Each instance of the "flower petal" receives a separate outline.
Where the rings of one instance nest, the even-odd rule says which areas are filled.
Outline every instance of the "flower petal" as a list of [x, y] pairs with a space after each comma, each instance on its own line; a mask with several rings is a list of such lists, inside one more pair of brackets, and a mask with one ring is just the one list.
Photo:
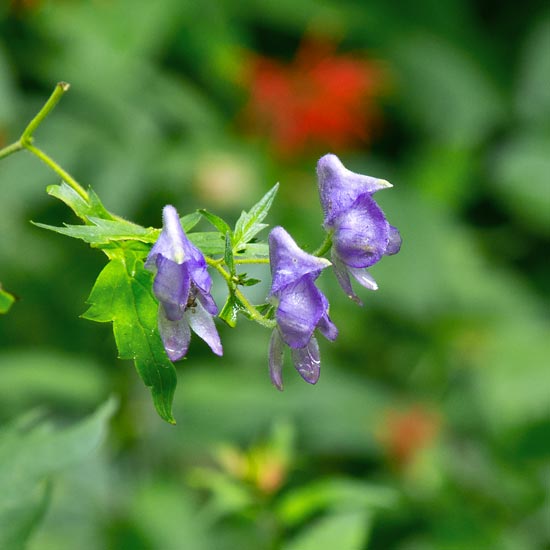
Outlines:
[[400, 250], [402, 243], [402, 238], [398, 229], [390, 225], [389, 238], [388, 244], [384, 255], [392, 255], [397, 254]]
[[308, 344], [304, 347], [296, 349], [291, 349], [292, 358], [296, 369], [305, 381], [311, 384], [315, 384], [318, 381], [320, 373], [320, 354], [318, 344], [316, 338], [312, 337]]
[[335, 217], [350, 207], [359, 195], [366, 193], [371, 194], [382, 189], [393, 187], [390, 183], [385, 180], [355, 173], [345, 168], [336, 155], [327, 154], [318, 161], [317, 168], [320, 196], [325, 218], [325, 227], [332, 227]]
[[183, 264], [185, 257], [185, 253], [184, 244], [187, 239], [180, 222], [179, 216], [175, 208], [171, 205], [166, 205], [163, 210], [163, 228], [157, 241], [151, 250], [145, 263], [146, 269], [154, 270], [156, 265], [156, 259], [158, 255], [163, 256], [178, 264]]
[[281, 291], [284, 287], [294, 283], [306, 275], [310, 275], [315, 279], [323, 269], [330, 266], [330, 262], [324, 258], [320, 258], [307, 253], [300, 248], [298, 246], [286, 230], [279, 226], [273, 229], [269, 236], [270, 260], [273, 282], [272, 281], [271, 295], [276, 294]]
[[166, 205], [163, 210], [163, 228], [157, 241], [151, 250], [145, 263], [145, 268], [155, 272], [157, 257], [162, 256], [178, 264], [186, 263], [192, 280], [199, 289], [205, 293], [209, 293], [212, 285], [212, 281], [207, 269], [206, 262], [202, 253], [187, 237], [181, 225], [178, 213], [174, 207], [170, 205]]
[[296, 283], [285, 287], [279, 296], [279, 302], [276, 317], [283, 339], [291, 348], [301, 348], [307, 345], [316, 327], [326, 310], [323, 303], [322, 294], [315, 285], [311, 276], [305, 276]]
[[319, 322], [317, 328], [321, 333], [324, 337], [331, 341], [333, 341], [337, 338], [338, 334], [338, 330], [330, 318], [328, 314], [325, 313]]
[[175, 361], [185, 356], [188, 350], [190, 341], [191, 334], [187, 319], [183, 317], [175, 321], [168, 319], [163, 305], [161, 304], [159, 308], [158, 323], [159, 330], [164, 347], [168, 356], [171, 361]]
[[340, 215], [335, 221], [336, 229], [333, 238], [334, 247], [338, 256], [346, 266], [359, 267], [369, 267], [380, 260], [388, 246], [390, 227], [382, 211], [370, 195], [365, 193], [359, 196], [352, 206]]
[[283, 390], [282, 372], [284, 344], [278, 329], [276, 328], [273, 332], [270, 340], [269, 351], [269, 371], [271, 380], [275, 387], [281, 391]]
[[157, 272], [154, 280], [153, 289], [154, 294], [164, 307], [167, 318], [172, 321], [176, 321], [182, 318], [187, 302], [191, 283], [186, 264], [178, 264], [171, 260], [159, 254], [156, 258]]
[[186, 310], [184, 317], [188, 322], [192, 330], [202, 339], [206, 342], [214, 353], [219, 356], [223, 355], [223, 350], [219, 335], [215, 326], [212, 316], [207, 312], [198, 300], [194, 305]]
[[196, 296], [206, 311], [212, 315], [217, 315], [218, 311], [218, 308], [211, 295], [208, 293], [203, 292], [199, 290]]
[[361, 285], [370, 290], [378, 290], [378, 286], [376, 282], [370, 273], [366, 269], [349, 267], [348, 270]]
[[360, 299], [353, 290], [350, 279], [347, 267], [341, 261], [336, 254], [333, 247], [332, 252], [332, 256], [333, 270], [338, 282], [348, 297], [361, 306], [363, 305]]
[[325, 295], [321, 291], [320, 293], [323, 305], [323, 314], [316, 327], [321, 333], [326, 338], [331, 341], [334, 341], [338, 335], [338, 330], [330, 318], [328, 314], [329, 307], [329, 303]]
[[189, 270], [192, 280], [202, 293], [209, 293], [212, 286], [212, 280], [208, 271], [205, 259], [201, 251], [191, 243], [185, 235], [184, 249], [185, 253], [185, 260], [189, 267]]

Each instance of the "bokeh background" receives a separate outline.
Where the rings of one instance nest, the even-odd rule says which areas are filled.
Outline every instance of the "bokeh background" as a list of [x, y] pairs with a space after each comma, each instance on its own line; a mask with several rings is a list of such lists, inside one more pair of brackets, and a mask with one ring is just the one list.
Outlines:
[[[550, 289], [550, 13], [547, 2], [331, 0], [202, 0], [3, 0], [0, 4], [0, 143], [14, 141], [60, 79], [73, 87], [35, 136], [39, 145], [83, 183], [92, 185], [110, 210], [144, 225], [160, 226], [160, 207], [172, 202], [183, 214], [201, 206], [233, 220], [279, 180], [282, 189], [268, 221], [286, 226], [305, 249], [312, 250], [323, 240], [315, 174], [316, 159], [331, 150], [353, 170], [389, 179], [395, 186], [376, 197], [404, 238], [402, 251], [371, 269], [381, 290], [360, 292], [365, 304], [361, 309], [343, 295], [328, 272], [319, 279], [341, 335], [333, 345], [322, 341], [322, 377], [315, 388], [303, 383], [287, 362], [284, 394], [271, 387], [265, 364], [269, 333], [243, 319], [235, 330], [220, 326], [226, 355], [219, 360], [195, 337], [188, 358], [179, 364], [174, 427], [160, 421], [131, 363], [118, 360], [110, 327], [80, 320], [89, 291], [105, 260], [101, 252], [30, 225], [30, 220], [59, 225], [75, 220], [44, 191], [58, 178], [24, 151], [0, 162], [0, 282], [20, 299], [0, 322], [0, 470], [0, 536], [8, 550], [27, 538], [30, 549], [351, 550], [530, 550], [550, 547], [550, 338], [548, 308]], [[120, 402], [110, 422], [105, 409], [83, 422], [111, 394]], [[250, 290], [253, 299], [264, 299], [269, 281]]]

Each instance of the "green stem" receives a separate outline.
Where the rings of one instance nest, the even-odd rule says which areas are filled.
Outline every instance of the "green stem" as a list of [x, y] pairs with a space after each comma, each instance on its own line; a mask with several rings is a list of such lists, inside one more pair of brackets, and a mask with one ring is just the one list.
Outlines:
[[332, 245], [332, 238], [333, 232], [332, 231], [326, 233], [325, 238], [323, 242], [318, 249], [314, 252], [313, 251], [313, 255], [318, 257], [322, 256], [327, 253], [330, 249]]
[[0, 150], [0, 159], [1, 159], [10, 155], [22, 149], [23, 147], [20, 141], [17, 141], [1, 149]]
[[52, 159], [48, 155], [38, 148], [29, 143], [23, 146], [37, 157], [56, 173], [87, 202], [89, 201], [89, 195], [75, 179], [62, 168]]
[[206, 261], [210, 266], [215, 268], [225, 280], [230, 291], [233, 292], [241, 304], [245, 307], [249, 314], [250, 318], [266, 328], [273, 328], [277, 325], [275, 321], [265, 318], [249, 301], [244, 295], [235, 285], [230, 274], [226, 271], [218, 261], [208, 257], [205, 257]]
[[247, 309], [252, 320], [267, 328], [276, 328], [276, 321], [268, 319], [261, 314], [248, 300], [238, 288], [234, 288], [235, 295], [244, 307]]
[[269, 264], [270, 260], [267, 258], [259, 258], [255, 259], [251, 258], [239, 259], [235, 258], [234, 261], [235, 264]]
[[69, 174], [44, 152], [33, 145], [33, 134], [40, 125], [57, 104], [61, 98], [70, 88], [69, 84], [65, 82], [59, 82], [56, 86], [52, 94], [37, 114], [31, 121], [24, 130], [19, 140], [7, 146], [0, 150], [0, 159], [1, 159], [25, 148], [37, 157], [56, 173], [87, 202], [89, 202], [89, 195], [81, 185]]
[[69, 91], [70, 85], [65, 82], [59, 82], [56, 86], [50, 97], [35, 117], [30, 122], [21, 135], [20, 141], [24, 146], [26, 142], [31, 142], [34, 132], [52, 110], [57, 104], [65, 92]]

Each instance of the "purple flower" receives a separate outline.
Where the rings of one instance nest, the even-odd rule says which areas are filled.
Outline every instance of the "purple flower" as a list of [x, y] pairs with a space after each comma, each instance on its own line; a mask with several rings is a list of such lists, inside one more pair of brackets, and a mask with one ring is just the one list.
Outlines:
[[191, 336], [191, 329], [208, 344], [214, 353], [221, 356], [223, 352], [221, 343], [212, 316], [217, 314], [218, 309], [210, 294], [212, 283], [203, 254], [188, 239], [181, 225], [177, 211], [172, 205], [166, 205], [163, 210], [163, 228], [157, 241], [151, 250], [145, 263], [146, 268], [156, 273], [153, 286], [153, 292], [159, 302], [158, 324], [161, 337], [168, 357], [173, 361], [180, 359], [187, 353]]
[[320, 361], [319, 348], [314, 333], [317, 328], [328, 340], [334, 340], [339, 332], [328, 316], [329, 305], [325, 295], [313, 284], [323, 270], [331, 264], [328, 260], [310, 255], [300, 249], [290, 235], [281, 227], [275, 227], [269, 235], [270, 259], [272, 282], [270, 297], [277, 306], [276, 315], [277, 327], [272, 334], [269, 353], [269, 365], [271, 380], [278, 389], [282, 391], [282, 372], [284, 344], [290, 347], [294, 364], [299, 373], [306, 382], [313, 384], [317, 382], [320, 372]]
[[327, 154], [318, 161], [317, 168], [320, 196], [324, 214], [324, 228], [332, 233], [333, 245], [331, 255], [334, 271], [341, 287], [351, 299], [361, 304], [351, 285], [349, 273], [363, 286], [373, 291], [379, 287], [366, 269], [376, 263], [385, 255], [391, 255], [399, 252], [401, 245], [401, 237], [398, 230], [389, 224], [383, 212], [372, 197], [374, 192], [393, 186], [387, 181], [355, 173], [345, 168], [339, 159], [334, 154]]

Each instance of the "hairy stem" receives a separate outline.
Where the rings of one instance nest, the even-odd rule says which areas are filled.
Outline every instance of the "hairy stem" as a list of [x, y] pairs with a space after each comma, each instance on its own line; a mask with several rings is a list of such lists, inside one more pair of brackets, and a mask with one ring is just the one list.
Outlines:
[[241, 259], [235, 258], [234, 261], [235, 264], [269, 264], [270, 260], [267, 258], [256, 258], [258, 259], [250, 258], [245, 258]]

